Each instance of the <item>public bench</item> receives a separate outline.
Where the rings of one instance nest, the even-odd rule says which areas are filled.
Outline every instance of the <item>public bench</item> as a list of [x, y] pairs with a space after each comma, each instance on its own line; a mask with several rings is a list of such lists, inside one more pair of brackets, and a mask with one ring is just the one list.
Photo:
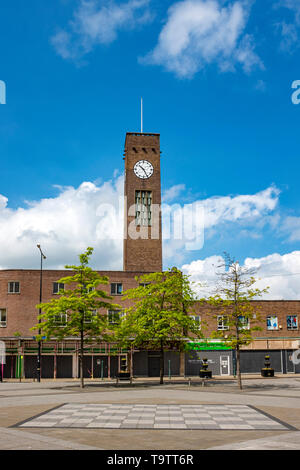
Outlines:
[[131, 372], [120, 372], [116, 374], [116, 383], [118, 386], [119, 381], [129, 381], [131, 385], [132, 383], [132, 377], [130, 373]]

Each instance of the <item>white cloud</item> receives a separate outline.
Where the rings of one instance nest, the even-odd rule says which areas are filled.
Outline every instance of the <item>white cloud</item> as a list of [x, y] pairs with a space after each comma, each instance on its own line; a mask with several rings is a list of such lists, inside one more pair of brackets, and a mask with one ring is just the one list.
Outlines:
[[[280, 300], [284, 299], [289, 300], [300, 300], [300, 292], [299, 288], [300, 276], [300, 250], [282, 255], [276, 253], [260, 258], [246, 258], [244, 262], [243, 266], [247, 268], [254, 268], [258, 271], [253, 276], [258, 280], [254, 286], [263, 289], [269, 286], [269, 291], [262, 298], [266, 300]], [[206, 284], [207, 287], [198, 288], [197, 291], [201, 296], [211, 293], [217, 281], [219, 280], [215, 270], [222, 272], [223, 268], [216, 269], [224, 262], [222, 256], [212, 256], [202, 260], [197, 260], [182, 266], [182, 270], [187, 274], [191, 276], [191, 280], [196, 283]]]
[[98, 0], [80, 0], [79, 7], [75, 10], [73, 20], [69, 22], [68, 28], [57, 32], [50, 40], [59, 55], [66, 59], [79, 59], [83, 56], [88, 53], [96, 46], [100, 44], [109, 44], [116, 40], [118, 33], [123, 30], [132, 30], [142, 24], [148, 23], [153, 18], [148, 8], [149, 0], [130, 0], [125, 3], [117, 3], [112, 0], [106, 0], [101, 2]]
[[283, 8], [287, 9], [292, 13], [293, 17], [292, 22], [288, 22], [285, 20], [280, 21], [275, 24], [276, 28], [281, 33], [282, 39], [280, 45], [280, 49], [287, 52], [292, 52], [299, 47], [300, 20], [300, 4], [299, 0], [279, 0], [275, 5], [275, 9]]
[[[37, 268], [39, 264], [38, 257], [37, 243], [40, 243], [47, 257], [44, 268], [63, 268], [65, 264], [73, 263], [78, 261], [77, 255], [85, 250], [89, 246], [94, 246], [93, 265], [100, 269], [122, 269], [122, 244], [113, 236], [118, 229], [123, 234], [123, 227], [105, 223], [109, 217], [107, 213], [100, 217], [99, 208], [106, 204], [112, 205], [118, 209], [120, 195], [123, 191], [123, 176], [114, 180], [106, 182], [99, 186], [90, 182], [84, 182], [77, 188], [70, 187], [60, 188], [59, 196], [28, 203], [27, 207], [14, 210], [7, 207], [7, 198], [0, 196], [0, 219], [1, 229], [0, 233], [1, 255], [0, 264], [2, 268]], [[110, 229], [111, 233], [103, 237], [103, 228], [106, 224]]]
[[[234, 230], [235, 236], [244, 236], [257, 238], [261, 235], [256, 231], [261, 231], [266, 224], [277, 226], [279, 219], [271, 214], [277, 208], [279, 197], [279, 190], [274, 185], [262, 191], [252, 195], [239, 195], [233, 196], [213, 197], [202, 200], [197, 200], [190, 204], [182, 206], [179, 204], [174, 204], [163, 208], [163, 236], [165, 237], [164, 252], [164, 259], [168, 262], [169, 260], [178, 264], [183, 262], [188, 250], [199, 250], [203, 247], [204, 239], [217, 235], [221, 230], [224, 234], [224, 227], [231, 227], [231, 238]], [[187, 245], [187, 243], [196, 242], [193, 247]], [[171, 231], [171, 237], [168, 235]]]
[[299, 241], [300, 239], [300, 217], [292, 216], [287, 216], [285, 218], [281, 228], [281, 232], [288, 235], [288, 240], [292, 242], [295, 241]]
[[274, 185], [264, 190], [253, 195], [241, 195], [233, 196], [215, 197], [204, 200], [203, 205], [205, 212], [205, 227], [209, 228], [224, 222], [237, 222], [243, 219], [247, 219], [249, 220], [258, 217], [262, 217], [269, 212], [274, 210], [278, 203], [278, 199], [280, 191]]
[[162, 199], [163, 202], [168, 202], [172, 201], [178, 197], [185, 189], [185, 185], [183, 184], [177, 184], [179, 185], [175, 185], [168, 189], [163, 192]]
[[217, 63], [221, 71], [234, 71], [237, 64], [241, 65], [245, 72], [249, 72], [255, 67], [263, 68], [263, 64], [255, 52], [253, 38], [245, 32], [250, 9], [250, 2], [244, 0], [231, 2], [225, 7], [223, 1], [217, 0], [185, 0], [173, 4], [168, 11], [168, 19], [161, 32], [156, 47], [145, 57], [140, 61], [150, 64], [162, 65], [168, 70], [175, 73], [180, 78], [191, 78], [200, 70], [208, 64]]
[[[27, 202], [24, 208], [11, 209], [5, 196], [0, 194], [0, 222], [1, 226], [0, 237], [1, 254], [0, 267], [5, 268], [34, 268], [38, 266], [38, 256], [36, 244], [40, 243], [47, 257], [45, 268], [62, 268], [65, 264], [74, 263], [78, 256], [88, 245], [94, 247], [93, 266], [101, 269], [122, 270], [123, 236], [123, 176], [114, 175], [111, 181], [100, 183], [84, 182], [78, 188], [70, 187], [57, 187], [59, 194], [55, 197]], [[238, 232], [242, 229], [248, 233], [248, 238], [253, 231], [254, 235], [264, 227], [265, 219], [272, 216], [272, 212], [277, 207], [279, 191], [273, 186], [256, 194], [209, 198], [204, 200], [196, 200], [191, 204], [182, 205], [180, 200], [178, 204], [166, 205], [163, 214], [164, 244], [164, 259], [166, 263], [183, 263], [188, 249], [201, 249], [203, 241], [203, 221], [205, 230], [220, 230], [229, 225]], [[165, 192], [169, 200], [178, 198], [185, 185], [176, 185]], [[171, 224], [170, 237], [165, 237], [169, 223], [167, 208], [171, 213]], [[185, 244], [196, 242], [201, 245], [191, 248]], [[177, 217], [172, 218], [175, 212]]]
[[267, 87], [266, 82], [260, 79], [256, 82], [255, 89], [262, 92], [265, 92]]

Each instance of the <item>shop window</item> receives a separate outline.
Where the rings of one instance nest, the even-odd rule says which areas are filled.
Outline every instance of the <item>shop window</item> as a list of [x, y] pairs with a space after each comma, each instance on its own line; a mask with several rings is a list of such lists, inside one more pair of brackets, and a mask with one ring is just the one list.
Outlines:
[[267, 319], [267, 330], [278, 330], [278, 320], [277, 316], [268, 316]]
[[288, 315], [287, 318], [287, 329], [290, 330], [297, 330], [298, 328], [298, 324], [297, 315]]

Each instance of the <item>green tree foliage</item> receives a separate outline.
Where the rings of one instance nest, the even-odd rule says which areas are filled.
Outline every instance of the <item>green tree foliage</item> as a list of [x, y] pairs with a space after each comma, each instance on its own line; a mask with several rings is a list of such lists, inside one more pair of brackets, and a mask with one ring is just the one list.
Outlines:
[[240, 363], [240, 348], [250, 344], [253, 340], [253, 333], [262, 329], [259, 325], [262, 321], [260, 315], [261, 307], [253, 301], [261, 297], [264, 293], [268, 292], [268, 288], [264, 289], [260, 289], [253, 287], [257, 280], [254, 276], [256, 270], [240, 266], [238, 261], [236, 261], [227, 253], [225, 253], [225, 262], [218, 267], [225, 268], [224, 272], [218, 273], [220, 280], [215, 290], [215, 294], [207, 299], [202, 299], [204, 302], [217, 307], [218, 313], [217, 318], [221, 329], [212, 333], [212, 338], [222, 338], [228, 346], [235, 350], [236, 354], [236, 372], [239, 388], [242, 389], [242, 385]]
[[88, 266], [90, 258], [93, 252], [93, 248], [88, 247], [85, 253], [79, 255], [80, 265], [66, 265], [65, 268], [72, 271], [71, 275], [61, 278], [56, 282], [64, 284], [64, 288], [59, 291], [57, 298], [53, 299], [50, 302], [38, 304], [36, 308], [41, 308], [43, 313], [38, 318], [41, 322], [31, 329], [41, 331], [37, 338], [41, 340], [43, 335], [47, 339], [54, 338], [61, 340], [67, 337], [71, 337], [80, 338], [79, 358], [80, 364], [80, 369], [81, 387], [84, 388], [83, 369], [84, 346], [86, 343], [107, 341], [110, 336], [109, 326], [106, 315], [98, 311], [100, 309], [115, 309], [119, 307], [109, 302], [112, 298], [102, 289], [102, 285], [107, 285], [109, 281], [107, 277], [98, 275], [98, 272], [94, 271]]
[[176, 268], [167, 271], [147, 274], [136, 278], [140, 286], [124, 292], [124, 300], [129, 299], [134, 302], [132, 307], [125, 309], [125, 315], [121, 320], [115, 332], [115, 339], [124, 347], [142, 348], [160, 351], [160, 383], [163, 383], [164, 371], [164, 351], [172, 346], [178, 350], [183, 350], [188, 339], [203, 337], [198, 325], [191, 315], [195, 299], [188, 277]]

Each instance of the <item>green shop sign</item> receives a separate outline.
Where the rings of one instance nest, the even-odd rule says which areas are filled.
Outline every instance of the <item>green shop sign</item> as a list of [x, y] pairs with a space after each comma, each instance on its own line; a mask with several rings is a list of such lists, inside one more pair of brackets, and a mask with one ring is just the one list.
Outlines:
[[200, 350], [228, 350], [232, 349], [225, 343], [221, 342], [190, 342], [186, 344], [186, 349], [195, 351]]

